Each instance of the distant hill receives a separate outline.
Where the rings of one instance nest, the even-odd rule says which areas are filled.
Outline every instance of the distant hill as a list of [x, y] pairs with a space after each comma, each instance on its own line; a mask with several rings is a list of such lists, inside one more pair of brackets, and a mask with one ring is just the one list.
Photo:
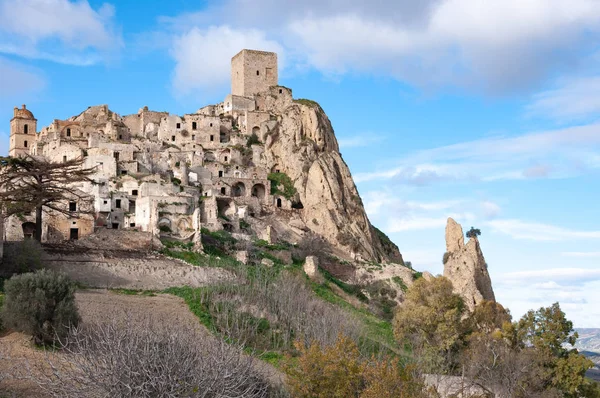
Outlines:
[[579, 328], [574, 330], [579, 334], [579, 337], [576, 344], [576, 348], [581, 351], [587, 351], [591, 353], [595, 353], [600, 357], [600, 328]]
[[600, 382], [600, 328], [580, 328], [575, 330], [579, 335], [576, 346], [579, 351], [593, 361], [597, 365], [589, 371], [585, 374], [590, 378], [599, 382]]

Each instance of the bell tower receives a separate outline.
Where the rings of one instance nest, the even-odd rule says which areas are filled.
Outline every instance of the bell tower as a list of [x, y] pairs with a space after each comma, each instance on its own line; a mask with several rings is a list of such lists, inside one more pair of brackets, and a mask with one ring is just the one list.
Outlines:
[[31, 111], [26, 109], [26, 105], [22, 105], [21, 110], [17, 107], [14, 108], [14, 115], [10, 122], [10, 136], [9, 157], [20, 157], [30, 153], [30, 149], [34, 144], [37, 138], [36, 134], [37, 130], [37, 121]]

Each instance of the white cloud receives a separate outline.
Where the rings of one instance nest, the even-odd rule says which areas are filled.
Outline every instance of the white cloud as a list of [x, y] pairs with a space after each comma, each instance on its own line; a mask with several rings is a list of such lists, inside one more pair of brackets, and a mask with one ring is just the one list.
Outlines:
[[400, 183], [415, 185], [423, 185], [435, 182], [444, 183], [459, 181], [484, 181], [513, 180], [532, 178], [563, 178], [583, 173], [590, 169], [600, 168], [600, 159], [597, 154], [600, 149], [600, 123], [554, 130], [532, 133], [511, 137], [491, 137], [430, 149], [421, 150], [399, 161], [390, 169], [356, 174], [355, 181], [360, 182], [379, 180], [393, 180]]
[[368, 216], [387, 233], [393, 233], [418, 230], [437, 229], [442, 233], [449, 216], [460, 222], [473, 222], [478, 217], [469, 211], [470, 203], [464, 200], [452, 200], [421, 202], [403, 200], [392, 192], [384, 191], [370, 191], [363, 195], [363, 200]]
[[486, 218], [491, 219], [496, 217], [500, 214], [501, 210], [501, 208], [497, 203], [490, 201], [485, 201], [481, 203], [481, 205], [483, 213]]
[[246, 29], [257, 28], [281, 39], [300, 59], [325, 73], [359, 72], [390, 75], [398, 79], [419, 85], [453, 85], [487, 90], [495, 93], [526, 89], [536, 86], [552, 73], [567, 67], [573, 69], [581, 59], [581, 52], [592, 48], [600, 26], [600, 4], [593, 0], [529, 0], [481, 1], [475, 0], [379, 1], [375, 2], [331, 0], [292, 2], [229, 0], [217, 5], [211, 5], [201, 12], [189, 13], [165, 20], [183, 25], [230, 24]]
[[173, 47], [171, 54], [176, 63], [172, 84], [176, 95], [190, 95], [198, 90], [204, 94], [222, 90], [230, 82], [230, 67], [231, 57], [244, 48], [257, 49], [277, 52], [280, 66], [285, 62], [283, 49], [277, 42], [267, 39], [264, 33], [255, 29], [234, 29], [228, 26], [212, 26], [205, 30], [195, 27], [186, 32], [175, 37], [173, 41]]
[[[497, 282], [505, 284], [512, 284], [516, 283], [530, 286], [537, 283], [547, 283], [543, 286], [547, 287], [551, 284], [555, 284], [563, 287], [566, 285], [577, 285], [589, 283], [600, 280], [600, 269], [580, 268], [553, 268], [551, 269], [545, 269], [513, 272], [501, 274], [497, 277]], [[560, 280], [560, 283], [555, 282]]]
[[35, 69], [22, 64], [10, 61], [0, 56], [0, 87], [3, 87], [0, 91], [0, 99], [10, 99], [16, 96], [23, 98], [22, 96], [40, 92], [45, 87], [46, 82], [41, 72]]
[[533, 96], [532, 102], [527, 107], [527, 113], [531, 116], [538, 116], [563, 122], [568, 122], [575, 121], [591, 117], [597, 117], [600, 113], [600, 96], [597, 95], [600, 90], [600, 76], [585, 76], [560, 81], [557, 87], [553, 89], [544, 91]]
[[600, 231], [578, 231], [541, 223], [534, 223], [513, 219], [507, 219], [503, 220], [491, 220], [486, 223], [496, 231], [509, 235], [515, 239], [523, 239], [537, 241], [559, 241], [581, 239], [600, 239]]
[[562, 252], [561, 255], [569, 257], [591, 258], [600, 257], [600, 252]]
[[106, 3], [96, 10], [91, 7], [87, 0], [72, 1], [64, 0], [0, 0], [0, 52], [14, 54], [28, 58], [46, 59], [62, 63], [81, 65], [90, 65], [112, 56], [122, 45], [122, 41], [114, 26], [114, 7]]

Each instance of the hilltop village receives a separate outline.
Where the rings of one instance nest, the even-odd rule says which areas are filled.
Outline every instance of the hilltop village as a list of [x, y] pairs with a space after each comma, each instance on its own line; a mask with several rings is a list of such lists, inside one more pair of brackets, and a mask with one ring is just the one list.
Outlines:
[[[291, 89], [278, 85], [277, 54], [244, 49], [231, 60], [231, 92], [222, 103], [202, 107], [195, 112], [181, 116], [141, 108], [137, 114], [121, 116], [111, 111], [107, 105], [93, 106], [66, 120], [56, 120], [38, 132], [34, 114], [24, 106], [14, 109], [14, 116], [10, 123], [10, 157], [41, 156], [55, 163], [82, 158], [84, 168], [93, 169], [92, 181], [77, 183], [77, 196], [64, 205], [69, 211], [65, 214], [46, 209], [42, 225], [42, 241], [51, 243], [77, 239], [95, 233], [116, 230], [143, 231], [164, 239], [190, 243], [197, 249], [202, 248], [202, 234], [223, 230], [231, 233], [239, 240], [261, 239], [273, 244], [279, 241], [295, 243], [312, 234], [328, 243], [327, 251], [340, 258], [360, 264], [356, 274], [368, 279], [388, 277], [387, 272], [412, 274], [404, 267], [395, 267], [377, 276], [359, 270], [374, 262], [395, 265], [405, 265], [398, 247], [370, 223], [349, 170], [341, 156], [331, 123], [319, 105], [314, 101], [293, 99]], [[470, 308], [484, 299], [495, 300], [484, 260], [476, 240], [464, 245], [461, 228], [450, 219], [446, 238], [448, 246], [444, 273], [459, 286]], [[16, 241], [35, 235], [35, 215], [12, 215], [5, 222], [4, 239]]]
[[[107, 105], [91, 106], [80, 114], [65, 120], [56, 119], [38, 132], [34, 114], [24, 106], [14, 109], [14, 116], [10, 123], [10, 157], [41, 155], [55, 163], [81, 157], [85, 158], [84, 167], [95, 168], [94, 183], [85, 183], [77, 188], [93, 198], [95, 216], [78, 215], [78, 202], [69, 203], [73, 218], [51, 213], [44, 219], [42, 240], [47, 242], [75, 239], [92, 233], [99, 228], [118, 229], [133, 229], [198, 241], [200, 229], [240, 231], [240, 222], [248, 216], [275, 209], [291, 210], [295, 205], [293, 196], [273, 190], [268, 175], [273, 172], [278, 179], [279, 167], [268, 163], [264, 155], [264, 142], [280, 121], [275, 115], [293, 103], [291, 90], [278, 85], [277, 54], [268, 52], [244, 50], [231, 59], [231, 92], [222, 103], [203, 107], [192, 113], [181, 116], [142, 108], [136, 114], [121, 116], [111, 111]], [[10, 217], [6, 226], [6, 240], [18, 240], [33, 233], [34, 222], [27, 217]]]

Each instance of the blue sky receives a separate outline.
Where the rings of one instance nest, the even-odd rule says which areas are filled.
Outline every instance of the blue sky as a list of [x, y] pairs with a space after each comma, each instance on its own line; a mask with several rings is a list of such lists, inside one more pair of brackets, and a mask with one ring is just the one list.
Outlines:
[[411, 1], [306, 0], [301, 2], [258, 0], [113, 2], [53, 0], [0, 0], [0, 121], [0, 152], [7, 154], [9, 123], [13, 107], [26, 103], [38, 119], [38, 130], [56, 118], [68, 118], [91, 105], [106, 104], [122, 115], [136, 112], [143, 105], [177, 114], [190, 113], [204, 105], [221, 101], [229, 90], [229, 59], [243, 47], [277, 51], [280, 58], [280, 83], [293, 89], [295, 97], [318, 100], [332, 120], [344, 158], [352, 170], [372, 223], [388, 233], [415, 268], [441, 274], [446, 217], [451, 216], [468, 228], [472, 225], [482, 230], [481, 242], [498, 299], [518, 317], [528, 310], [558, 301], [577, 327], [600, 327], [600, 208], [598, 204], [600, 185], [600, 2], [593, 0], [437, 0]]

